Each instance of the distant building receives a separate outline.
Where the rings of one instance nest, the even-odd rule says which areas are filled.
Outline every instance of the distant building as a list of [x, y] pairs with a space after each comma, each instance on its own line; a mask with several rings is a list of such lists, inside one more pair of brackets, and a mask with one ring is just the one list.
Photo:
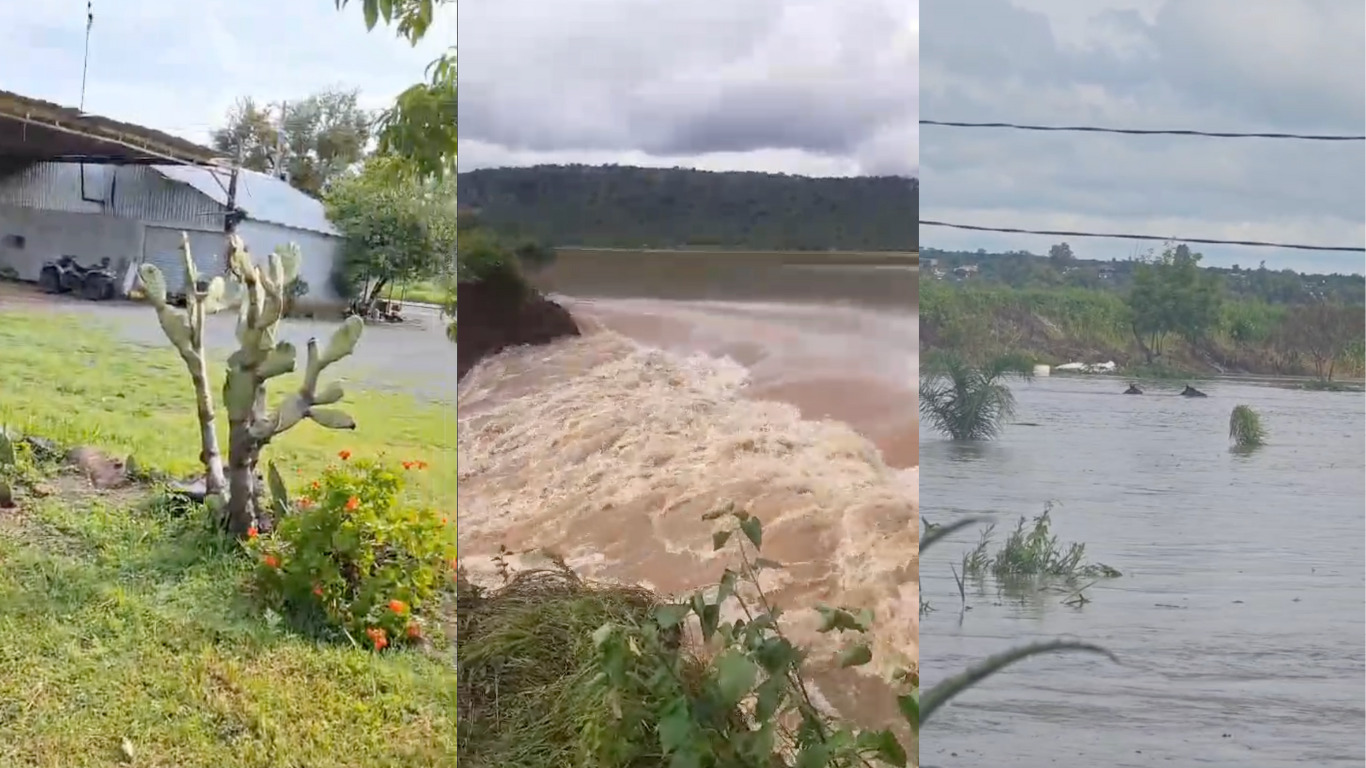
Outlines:
[[[205, 274], [224, 274], [225, 219], [230, 172], [225, 168], [185, 165], [97, 165], [68, 162], [38, 162], [0, 179], [0, 268], [10, 267], [21, 280], [35, 281], [44, 262], [68, 255], [87, 265], [108, 256], [121, 277], [120, 288], [125, 294], [134, 284], [137, 264], [154, 263], [163, 271], [173, 292], [178, 292], [184, 281], [183, 258], [179, 251], [182, 231], [188, 235], [197, 268]], [[300, 277], [310, 286], [305, 302], [332, 303], [340, 301], [332, 286], [331, 273], [341, 252], [342, 238], [326, 217], [322, 203], [270, 175], [242, 169], [238, 175], [236, 205], [245, 215], [235, 229], [253, 255], [263, 258], [281, 244], [298, 243], [303, 255]]]
[[[44, 262], [69, 255], [88, 265], [107, 257], [119, 272], [124, 293], [133, 285], [137, 264], [151, 261], [162, 268], [173, 291], [183, 286], [183, 261], [179, 249], [182, 231], [188, 235], [199, 270], [209, 274], [222, 274], [230, 172], [221, 153], [162, 131], [84, 112], [80, 109], [0, 90], [0, 273], [36, 281]], [[343, 240], [326, 218], [322, 204], [271, 175], [240, 170], [234, 203], [242, 217], [235, 230], [260, 260], [279, 245], [296, 242], [303, 252], [302, 278], [310, 286], [305, 303], [337, 301], [330, 277]]]
[[969, 279], [976, 276], [979, 271], [979, 266], [975, 265], [964, 265], [954, 268], [953, 273], [956, 278], [960, 280]]

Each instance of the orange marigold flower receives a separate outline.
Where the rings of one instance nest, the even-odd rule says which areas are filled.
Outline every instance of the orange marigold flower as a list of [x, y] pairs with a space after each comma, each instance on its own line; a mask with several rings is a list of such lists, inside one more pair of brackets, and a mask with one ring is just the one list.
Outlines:
[[426, 469], [428, 467], [428, 463], [421, 460], [414, 461], [414, 465], [417, 469], [422, 470]]
[[315, 491], [320, 490], [320, 485], [319, 481], [315, 480], [310, 485], [311, 489]]
[[386, 633], [382, 628], [373, 627], [366, 630], [366, 633], [372, 641], [376, 650], [381, 650], [388, 645], [388, 641]]
[[347, 510], [352, 511], [358, 508], [360, 504], [359, 498], [352, 496], [346, 501], [345, 507]]
[[448, 520], [445, 516], [440, 519], [441, 524], [444, 525], [448, 524]]
[[421, 627], [416, 623], [410, 623], [406, 628], [406, 634], [409, 639], [419, 639], [422, 635]]
[[262, 562], [268, 567], [273, 569], [280, 567], [280, 562], [278, 558], [271, 554], [267, 554], [262, 558]]
[[415, 466], [415, 462], [411, 461], [403, 461], [402, 465], [405, 470], [411, 470]]
[[297, 504], [299, 508], [304, 509], [310, 508], [314, 503], [313, 499], [309, 497], [305, 496], [298, 499]]
[[351, 453], [349, 450], [340, 450], [338, 456], [344, 461], [349, 460]]
[[254, 525], [249, 527], [246, 534], [248, 539], [254, 539], [258, 537], [259, 533], [258, 528]]
[[316, 596], [322, 597], [323, 593], [322, 587], [318, 585], [314, 585], [312, 592]]
[[389, 602], [388, 607], [393, 613], [400, 614], [406, 613], [409, 607], [403, 600], [394, 599]]

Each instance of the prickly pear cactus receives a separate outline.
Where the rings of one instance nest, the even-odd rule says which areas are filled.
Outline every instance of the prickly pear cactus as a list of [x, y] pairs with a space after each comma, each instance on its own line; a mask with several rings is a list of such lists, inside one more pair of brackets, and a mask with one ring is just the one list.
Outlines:
[[203, 335], [208, 316], [230, 306], [235, 298], [228, 284], [221, 276], [202, 281], [192, 256], [188, 235], [182, 234], [181, 250], [184, 260], [186, 309], [182, 312], [167, 302], [168, 287], [163, 273], [153, 264], [140, 264], [138, 271], [146, 301], [154, 308], [161, 327], [186, 364], [194, 388], [200, 432], [200, 456], [205, 468], [205, 493], [212, 496], [224, 493], [227, 485], [217, 438], [214, 403], [209, 385]]
[[307, 419], [329, 429], [355, 429], [356, 420], [340, 409], [326, 407], [342, 400], [345, 392], [337, 382], [320, 387], [319, 380], [326, 368], [353, 353], [364, 327], [359, 317], [348, 318], [321, 350], [316, 339], [307, 341], [303, 380], [298, 390], [284, 399], [276, 410], [266, 408], [266, 385], [269, 380], [296, 371], [299, 352], [290, 343], [278, 340], [278, 331], [288, 298], [288, 285], [299, 275], [300, 255], [296, 245], [280, 248], [270, 255], [265, 265], [256, 265], [238, 237], [231, 238], [228, 271], [241, 287], [237, 331], [238, 349], [229, 356], [223, 397], [230, 421], [229, 458], [229, 491], [225, 509], [227, 528], [241, 535], [251, 528], [268, 526], [267, 505], [257, 474], [260, 450], [278, 435]]

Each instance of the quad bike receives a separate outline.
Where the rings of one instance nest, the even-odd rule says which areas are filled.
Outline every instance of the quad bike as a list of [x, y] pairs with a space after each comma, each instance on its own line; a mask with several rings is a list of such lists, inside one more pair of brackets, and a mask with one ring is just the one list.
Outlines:
[[382, 299], [377, 299], [368, 303], [362, 299], [357, 299], [352, 301], [345, 312], [345, 316], [358, 316], [368, 322], [377, 321], [393, 323], [399, 323], [403, 321], [402, 312], [402, 304], [397, 301]]
[[41, 269], [38, 282], [41, 289], [50, 294], [56, 294], [72, 292], [88, 300], [97, 301], [113, 298], [115, 293], [116, 277], [110, 268], [110, 258], [103, 257], [96, 266], [88, 267], [80, 265], [73, 256], [65, 255], [54, 261], [46, 262]]

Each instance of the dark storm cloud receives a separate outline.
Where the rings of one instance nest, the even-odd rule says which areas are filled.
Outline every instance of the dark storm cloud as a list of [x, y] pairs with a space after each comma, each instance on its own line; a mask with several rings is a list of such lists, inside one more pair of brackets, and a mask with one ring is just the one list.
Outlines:
[[917, 61], [916, 6], [895, 0], [700, 0], [690, 3], [650, 0], [467, 0], [462, 5], [461, 72], [462, 166], [487, 164], [495, 155], [504, 162], [517, 156], [630, 153], [659, 158], [700, 158], [719, 153], [754, 154], [760, 164], [799, 165], [802, 156], [844, 163], [851, 172], [912, 172], [917, 166]]
[[[925, 7], [926, 38], [922, 55], [922, 106], [926, 118], [1034, 123], [1083, 123], [1129, 127], [1362, 134], [1366, 119], [1366, 14], [1363, 3], [1292, 0], [1255, 4], [1215, 0], [1192, 2], [1153, 0], [940, 0]], [[1366, 155], [1361, 144], [1015, 133], [928, 128], [921, 209], [925, 217], [1044, 229], [1066, 228], [1361, 245], [1366, 204], [1363, 177]], [[1222, 261], [1294, 258], [1293, 264], [1362, 272], [1361, 257], [1351, 254], [1316, 257], [1212, 248], [1206, 252]], [[1046, 249], [1049, 238], [985, 237], [927, 231], [928, 245]], [[1131, 251], [1132, 244], [1091, 240], [1083, 247], [1102, 256]]]

